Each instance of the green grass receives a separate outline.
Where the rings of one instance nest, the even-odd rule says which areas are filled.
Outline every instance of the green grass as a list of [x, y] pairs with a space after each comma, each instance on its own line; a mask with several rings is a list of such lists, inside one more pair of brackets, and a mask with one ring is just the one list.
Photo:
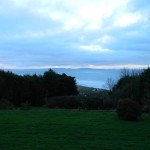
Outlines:
[[59, 110], [37, 109], [33, 109], [28, 111], [18, 110], [6, 110], [0, 111], [0, 150], [150, 150], [150, 115], [143, 115], [138, 122], [129, 122], [118, 120], [116, 113], [112, 112], [97, 112], [95, 111], [81, 112], [70, 110]]

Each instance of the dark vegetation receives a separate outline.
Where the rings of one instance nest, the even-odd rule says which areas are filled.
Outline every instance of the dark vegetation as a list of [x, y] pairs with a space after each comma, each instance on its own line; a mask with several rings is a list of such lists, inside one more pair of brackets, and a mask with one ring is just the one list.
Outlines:
[[117, 109], [118, 115], [119, 118], [125, 120], [132, 121], [136, 121], [141, 114], [141, 107], [139, 103], [130, 99], [122, 99], [124, 100], [120, 100], [118, 103]]
[[[34, 75], [30, 76], [30, 75], [19, 76], [9, 72], [0, 71], [0, 109], [13, 109], [18, 106], [21, 109], [9, 110], [0, 110], [0, 149], [9, 150], [27, 150], [25, 149], [40, 150], [42, 149], [47, 150], [51, 149], [60, 150], [77, 150], [75, 149], [81, 150], [85, 149], [90, 150], [104, 150], [109, 149], [134, 150], [132, 149], [141, 150], [146, 150], [150, 149], [150, 126], [149, 128], [150, 120], [149, 115], [145, 113], [140, 117], [142, 111], [146, 112], [150, 112], [150, 68], [148, 68], [139, 73], [126, 71], [116, 84], [112, 86], [113, 81], [109, 80], [109, 90], [103, 90], [91, 88], [78, 87], [78, 92], [75, 80], [74, 78], [64, 74], [60, 75], [51, 70], [46, 72], [40, 76]], [[119, 120], [115, 112], [103, 112], [103, 110], [108, 110], [117, 109]], [[123, 120], [134, 121], [139, 121], [137, 122], [128, 122]], [[93, 110], [102, 110], [101, 113]], [[32, 106], [40, 106], [40, 108], [34, 107]], [[48, 108], [58, 108], [56, 109], [46, 109]]]
[[[119, 118], [126, 120], [136, 120], [137, 118], [141, 113], [141, 108], [143, 112], [150, 112], [150, 68], [147, 68], [141, 72], [137, 71], [124, 70], [122, 76], [117, 83], [113, 88], [112, 94], [114, 102], [116, 103], [116, 107], [118, 105], [118, 114]], [[121, 103], [120, 101], [118, 104], [118, 102], [119, 99], [122, 99]]]
[[[136, 120], [141, 113], [141, 108], [143, 112], [150, 112], [150, 67], [141, 71], [129, 70], [123, 69], [122, 73], [120, 78], [116, 84], [114, 84], [113, 80], [108, 79], [108, 84], [109, 90], [101, 89], [89, 88], [81, 86], [76, 87], [76, 82], [74, 77], [67, 76], [66, 74], [61, 74], [63, 75], [58, 74], [52, 70], [47, 71], [42, 75], [26, 75], [22, 76], [16, 75], [10, 72], [0, 71], [0, 109], [12, 109], [15, 107], [20, 107], [24, 110], [28, 110], [32, 106], [44, 106], [50, 108], [76, 109], [81, 110], [108, 110], [117, 109], [118, 115], [120, 119], [131, 120]], [[119, 101], [121, 98], [121, 102]], [[134, 117], [131, 115], [135, 115]]]
[[126, 73], [121, 77], [117, 83], [113, 88], [114, 99], [116, 100], [124, 98], [129, 98], [133, 100], [134, 101], [136, 101], [143, 106], [146, 105], [148, 105], [150, 101], [150, 68], [143, 70], [142, 72], [134, 71], [129, 72], [129, 70], [126, 70]]
[[7, 108], [3, 105], [6, 104], [12, 103], [12, 105], [16, 106], [20, 106], [23, 104], [28, 103], [32, 106], [41, 106], [45, 104], [45, 100], [51, 97], [57, 96], [72, 95], [77, 95], [76, 81], [75, 81], [74, 77], [70, 77], [65, 74], [60, 75], [55, 72], [52, 70], [50, 70], [46, 72], [42, 75], [27, 75], [21, 76], [14, 74], [10, 72], [6, 72], [1, 70], [0, 73], [0, 105], [5, 107], [3, 108]]

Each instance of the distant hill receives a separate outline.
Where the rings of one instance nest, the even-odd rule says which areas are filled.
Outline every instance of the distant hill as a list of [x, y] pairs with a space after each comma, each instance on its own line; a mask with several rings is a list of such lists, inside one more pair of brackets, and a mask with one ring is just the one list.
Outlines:
[[78, 91], [81, 95], [81, 93], [88, 94], [95, 92], [93, 91], [101, 90], [96, 88], [83, 86], [78, 85], [77, 88]]

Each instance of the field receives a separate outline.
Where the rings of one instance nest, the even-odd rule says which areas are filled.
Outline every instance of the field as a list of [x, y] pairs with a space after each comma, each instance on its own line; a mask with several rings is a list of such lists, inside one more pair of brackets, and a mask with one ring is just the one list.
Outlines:
[[0, 111], [0, 150], [150, 150], [150, 116], [145, 114], [140, 118], [138, 122], [129, 122], [118, 120], [117, 116], [115, 112], [101, 112], [93, 111], [81, 112], [74, 110], [61, 110], [39, 109], [32, 109], [27, 111], [19, 110], [4, 110]]

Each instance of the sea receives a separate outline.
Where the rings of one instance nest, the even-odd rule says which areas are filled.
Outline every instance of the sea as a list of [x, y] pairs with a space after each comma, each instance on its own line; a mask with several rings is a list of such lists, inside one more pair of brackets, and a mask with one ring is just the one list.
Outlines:
[[[87, 68], [77, 69], [71, 69], [59, 68], [55, 68], [51, 70], [53, 70], [57, 73], [59, 74], [63, 74], [64, 73], [69, 76], [75, 77], [75, 78], [77, 85], [96, 88], [102, 89], [106, 89], [107, 80], [111, 78], [115, 83], [119, 79], [121, 72], [121, 70], [119, 69], [91, 69]], [[19, 75], [32, 75], [34, 74], [41, 75], [45, 72], [49, 70], [50, 69], [9, 69], [11, 70], [7, 70]]]

